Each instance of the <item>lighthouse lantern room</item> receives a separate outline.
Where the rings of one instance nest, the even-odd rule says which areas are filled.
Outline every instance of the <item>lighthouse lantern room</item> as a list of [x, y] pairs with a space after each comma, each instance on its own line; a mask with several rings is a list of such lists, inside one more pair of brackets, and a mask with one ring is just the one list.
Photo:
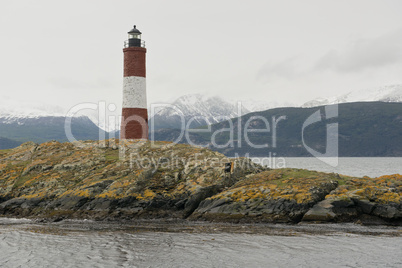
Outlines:
[[125, 46], [126, 47], [139, 47], [143, 46], [143, 43], [141, 41], [141, 34], [142, 34], [136, 27], [136, 25], [134, 25], [133, 29], [131, 29], [128, 33], [128, 41]]

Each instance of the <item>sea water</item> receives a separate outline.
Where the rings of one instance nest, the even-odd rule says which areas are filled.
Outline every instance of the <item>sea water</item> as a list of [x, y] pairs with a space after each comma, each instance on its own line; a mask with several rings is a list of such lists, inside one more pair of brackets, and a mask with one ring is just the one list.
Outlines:
[[317, 158], [311, 157], [276, 157], [268, 156], [270, 157], [258, 158], [251, 158], [254, 162], [263, 164], [272, 168], [297, 168], [321, 171], [324, 172], [336, 173], [344, 175], [360, 177], [367, 176], [372, 177], [376, 177], [384, 175], [398, 174], [402, 174], [402, 157], [340, 157], [335, 160], [337, 161], [328, 161], [337, 164], [335, 165], [330, 165]]
[[175, 224], [146, 222], [134, 225], [127, 224], [99, 223], [86, 221], [40, 224], [24, 220], [2, 219], [0, 225], [0, 267], [7, 267], [212, 267], [402, 267], [401, 229], [397, 227], [366, 227], [349, 224], [307, 225], [236, 225], [204, 223]]

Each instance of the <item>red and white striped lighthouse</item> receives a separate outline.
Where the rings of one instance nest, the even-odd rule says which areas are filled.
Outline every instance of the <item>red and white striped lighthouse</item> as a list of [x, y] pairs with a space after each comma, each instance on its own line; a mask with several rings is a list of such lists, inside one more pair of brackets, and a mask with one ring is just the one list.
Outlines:
[[146, 49], [144, 43], [141, 39], [141, 33], [134, 24], [134, 28], [128, 32], [128, 39], [125, 43], [123, 51], [124, 53], [124, 71], [123, 94], [122, 117], [120, 136], [121, 139], [148, 139], [148, 119], [147, 110], [146, 87]]

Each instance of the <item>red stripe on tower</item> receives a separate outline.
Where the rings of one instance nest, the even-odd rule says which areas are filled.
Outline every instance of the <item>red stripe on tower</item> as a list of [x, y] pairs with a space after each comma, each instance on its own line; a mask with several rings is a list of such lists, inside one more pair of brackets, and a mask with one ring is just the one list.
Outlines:
[[120, 138], [123, 139], [148, 139], [148, 118], [147, 111], [146, 88], [146, 50], [144, 46], [144, 42], [141, 39], [141, 33], [135, 26], [132, 30], [128, 32], [129, 38], [125, 43], [124, 54], [124, 71], [123, 94], [122, 119], [121, 125]]

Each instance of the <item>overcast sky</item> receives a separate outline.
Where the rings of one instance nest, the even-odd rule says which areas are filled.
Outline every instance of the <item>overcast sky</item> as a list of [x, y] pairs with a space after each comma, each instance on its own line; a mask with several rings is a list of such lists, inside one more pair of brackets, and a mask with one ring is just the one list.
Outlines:
[[114, 1], [94, 0], [71, 0], [67, 1], [47, 0], [2, 0], [0, 5], [0, 66], [1, 70], [0, 97], [56, 104], [67, 108], [78, 103], [105, 101], [121, 107], [123, 66], [123, 43], [134, 23], [141, 32], [147, 48], [147, 85], [148, 103], [167, 101], [186, 94], [197, 93], [225, 96], [239, 100], [252, 98], [257, 100], [301, 103], [315, 98], [337, 95], [351, 91], [370, 87], [402, 83], [402, 0], [324, 0], [239, 1], [137, 0], [118, 0]]

